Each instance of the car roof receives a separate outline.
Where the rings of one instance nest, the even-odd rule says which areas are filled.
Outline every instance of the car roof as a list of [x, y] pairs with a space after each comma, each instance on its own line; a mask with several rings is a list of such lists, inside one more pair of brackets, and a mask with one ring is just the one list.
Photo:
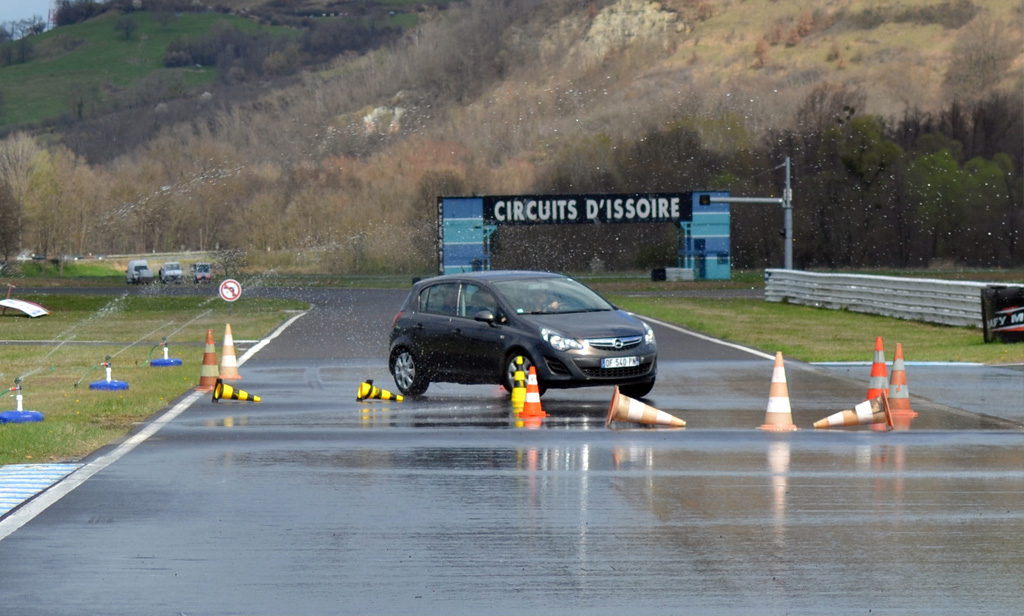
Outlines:
[[488, 271], [475, 271], [441, 275], [420, 280], [417, 284], [424, 285], [447, 281], [475, 281], [491, 282], [505, 280], [536, 278], [566, 278], [563, 275], [545, 271], [517, 270], [490, 270]]

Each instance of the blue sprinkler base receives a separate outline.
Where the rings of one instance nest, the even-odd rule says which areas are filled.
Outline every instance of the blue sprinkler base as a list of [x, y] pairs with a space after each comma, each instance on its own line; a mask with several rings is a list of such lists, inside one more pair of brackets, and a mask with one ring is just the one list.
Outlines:
[[163, 359], [157, 359], [151, 360], [150, 365], [153, 367], [161, 367], [182, 366], [182, 359], [173, 358]]
[[0, 413], [0, 424], [7, 423], [20, 423], [37, 422], [42, 421], [44, 417], [41, 412], [28, 410], [12, 410]]
[[112, 381], [103, 380], [91, 382], [88, 389], [93, 390], [103, 390], [107, 391], [126, 390], [129, 388], [129, 384], [124, 381], [110, 380]]

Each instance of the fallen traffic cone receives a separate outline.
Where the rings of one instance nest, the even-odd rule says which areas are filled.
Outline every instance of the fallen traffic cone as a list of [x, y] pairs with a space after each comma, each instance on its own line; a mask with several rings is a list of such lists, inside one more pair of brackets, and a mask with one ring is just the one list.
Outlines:
[[918, 413], [912, 410], [909, 398], [909, 392], [901, 343], [897, 343], [889, 386], [889, 405], [893, 415], [907, 418], [917, 417]]
[[219, 377], [217, 365], [217, 360], [212, 331], [208, 329], [202, 364], [199, 384], [196, 389], [199, 391], [209, 391], [213, 390]]
[[401, 402], [405, 399], [403, 396], [380, 388], [373, 385], [373, 380], [367, 380], [360, 385], [357, 394], [357, 401], [361, 401], [369, 399], [394, 400]]
[[546, 417], [547, 413], [542, 410], [538, 382], [535, 367], [530, 365], [527, 380], [525, 398], [521, 416], [525, 418], [530, 417]]
[[238, 366], [234, 346], [233, 338], [230, 324], [226, 324], [220, 364], [219, 378], [227, 380], [236, 380], [242, 378], [238, 371]]
[[782, 353], [777, 351], [773, 372], [768, 403], [766, 411], [765, 422], [759, 429], [773, 431], [794, 431], [798, 429], [792, 422], [792, 414]]
[[620, 393], [619, 389], [616, 385], [606, 419], [606, 427], [610, 427], [612, 421], [626, 421], [650, 425], [666, 425], [676, 427], [686, 427], [686, 421]]
[[872, 365], [868, 391], [866, 399], [871, 400], [879, 396], [883, 391], [888, 394], [888, 387], [889, 387], [884, 356], [883, 343], [881, 336], [876, 338], [874, 357]]
[[853, 410], [844, 410], [829, 416], [814, 423], [814, 428], [844, 427], [862, 425], [885, 425], [887, 430], [892, 430], [894, 426], [887, 394], [883, 391], [880, 395], [875, 398], [857, 404]]
[[243, 390], [237, 389], [228, 384], [224, 383], [222, 379], [218, 378], [213, 389], [212, 401], [217, 402], [221, 399], [227, 399], [247, 401], [260, 402], [260, 397], [249, 393]]
[[514, 374], [514, 385], [511, 394], [511, 399], [514, 412], [519, 413], [523, 410], [526, 397], [526, 378], [522, 368], [523, 360], [523, 356], [517, 356], [515, 361], [516, 363], [516, 370]]

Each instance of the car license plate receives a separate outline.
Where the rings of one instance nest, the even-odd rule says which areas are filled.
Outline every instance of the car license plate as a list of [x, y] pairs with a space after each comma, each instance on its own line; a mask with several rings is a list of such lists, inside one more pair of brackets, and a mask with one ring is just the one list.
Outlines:
[[612, 368], [633, 367], [640, 366], [639, 357], [635, 356], [630, 356], [626, 357], [618, 357], [602, 358], [602, 368]]

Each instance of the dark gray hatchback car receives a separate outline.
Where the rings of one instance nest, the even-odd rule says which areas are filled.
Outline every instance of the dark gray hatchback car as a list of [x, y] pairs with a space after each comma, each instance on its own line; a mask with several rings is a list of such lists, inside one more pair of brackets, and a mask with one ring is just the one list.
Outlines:
[[653, 330], [641, 320], [615, 307], [585, 285], [563, 275], [530, 271], [485, 271], [433, 277], [416, 282], [396, 316], [390, 338], [389, 368], [400, 392], [411, 397], [425, 392], [432, 381], [468, 384], [495, 383], [512, 391], [517, 355], [524, 357], [524, 372], [534, 365], [540, 389], [619, 385], [622, 394], [635, 398], [643, 397], [653, 389], [657, 372], [657, 350]]

